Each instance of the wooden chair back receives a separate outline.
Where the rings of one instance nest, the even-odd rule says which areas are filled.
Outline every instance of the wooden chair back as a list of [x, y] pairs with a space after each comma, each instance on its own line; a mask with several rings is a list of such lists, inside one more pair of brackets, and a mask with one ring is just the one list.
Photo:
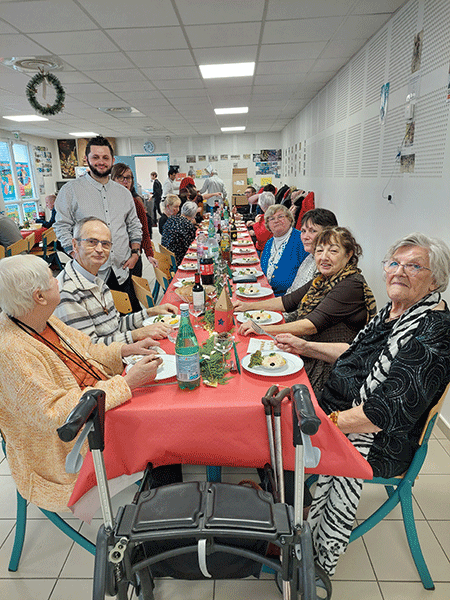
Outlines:
[[53, 242], [56, 242], [57, 239], [56, 234], [53, 228], [53, 226], [46, 231], [44, 232], [42, 236], [43, 244], [47, 246]]
[[35, 243], [35, 233], [33, 232], [25, 238], [28, 243], [28, 251], [30, 252], [33, 247], [34, 247]]
[[177, 267], [176, 261], [175, 257], [175, 254], [171, 251], [161, 244], [160, 245], [160, 249], [161, 253], [169, 257], [171, 261], [171, 267], [176, 273]]
[[110, 290], [113, 297], [114, 303], [116, 308], [119, 312], [123, 314], [127, 314], [132, 312], [132, 308], [131, 303], [129, 297], [127, 293], [115, 290]]
[[5, 257], [5, 250], [4, 246], [0, 244], [0, 259]]
[[166, 255], [162, 253], [156, 252], [154, 256], [158, 263], [158, 267], [165, 275], [168, 281], [171, 281], [173, 274], [171, 259]]
[[169, 282], [164, 272], [163, 271], [156, 267], [154, 268], [156, 279], [157, 281], [163, 290], [165, 292], [166, 292], [169, 284]]
[[149, 282], [146, 279], [132, 275], [132, 280], [134, 289], [136, 296], [141, 304], [146, 308], [152, 308], [155, 304], [153, 296], [150, 290]]
[[12, 244], [6, 248], [5, 256], [14, 256], [23, 253], [29, 253], [29, 243], [26, 237]]

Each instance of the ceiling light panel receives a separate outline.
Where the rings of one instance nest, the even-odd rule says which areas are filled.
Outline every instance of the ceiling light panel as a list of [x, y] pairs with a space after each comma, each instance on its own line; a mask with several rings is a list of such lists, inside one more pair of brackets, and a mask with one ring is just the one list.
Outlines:
[[44, 117], [41, 117], [37, 115], [18, 115], [14, 116], [5, 116], [2, 118], [9, 120], [19, 122], [24, 122], [43, 121], [48, 121], [48, 119]]
[[199, 66], [202, 75], [204, 79], [210, 79], [230, 77], [237, 77], [252, 76], [255, 69], [255, 62], [249, 62], [247, 63], [234, 63], [224, 64], [202, 65]]
[[248, 107], [232, 107], [228, 108], [215, 108], [214, 111], [216, 115], [238, 114], [241, 114], [248, 113]]
[[233, 127], [221, 127], [221, 131], [223, 132], [240, 131], [245, 131], [246, 127], [244, 126], [237, 126]]

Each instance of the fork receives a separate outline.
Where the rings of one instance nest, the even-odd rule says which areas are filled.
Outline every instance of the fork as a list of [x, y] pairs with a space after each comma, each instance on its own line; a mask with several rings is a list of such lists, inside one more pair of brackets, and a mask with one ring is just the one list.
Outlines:
[[249, 318], [249, 320], [254, 331], [260, 334], [265, 335], [269, 337], [276, 342], [277, 342], [276, 338], [272, 335], [264, 330], [260, 325], [253, 320], [254, 319]]

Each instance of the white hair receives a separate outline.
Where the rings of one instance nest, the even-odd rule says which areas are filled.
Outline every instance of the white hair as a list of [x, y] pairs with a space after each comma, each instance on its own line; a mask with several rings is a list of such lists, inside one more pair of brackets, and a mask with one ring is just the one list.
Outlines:
[[269, 208], [267, 207], [274, 205], [275, 203], [275, 197], [273, 193], [269, 192], [262, 192], [259, 197], [258, 202], [259, 205], [263, 211], [264, 212]]
[[185, 216], [189, 218], [195, 218], [196, 215], [198, 210], [198, 207], [196, 203], [192, 201], [187, 201], [189, 202], [184, 203], [182, 207], [181, 208], [181, 215]]
[[6, 314], [18, 318], [22, 317], [33, 310], [35, 304], [32, 296], [35, 291], [40, 290], [44, 291], [50, 289], [49, 266], [43, 259], [33, 255], [19, 255], [0, 259], [0, 307]]

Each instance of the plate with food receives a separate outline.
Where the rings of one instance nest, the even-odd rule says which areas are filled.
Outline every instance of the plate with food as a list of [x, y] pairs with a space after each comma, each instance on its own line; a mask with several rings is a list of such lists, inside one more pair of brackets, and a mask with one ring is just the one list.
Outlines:
[[[176, 376], [176, 359], [174, 355], [165, 354], [160, 356], [163, 361], [161, 365], [158, 366], [157, 373], [154, 381], [158, 381], [171, 378]], [[128, 371], [136, 362], [128, 365], [125, 370]], [[152, 381], [148, 383], [151, 385], [154, 382]], [[142, 356], [139, 358], [143, 358]]]
[[196, 262], [187, 261], [179, 265], [178, 269], [185, 271], [191, 271], [195, 270], [196, 271], [198, 266]]
[[242, 247], [238, 246], [238, 247], [233, 248], [233, 254], [254, 254], [256, 251], [254, 247], [250, 248], [251, 247]]
[[246, 297], [259, 298], [269, 296], [273, 294], [272, 288], [266, 288], [262, 287], [258, 284], [248, 284], [246, 285], [240, 285], [236, 286], [236, 294], [242, 296]]
[[[135, 354], [122, 358], [124, 364], [131, 365], [133, 365], [144, 357], [144, 355]], [[167, 353], [160, 347], [158, 346], [154, 346], [148, 349], [152, 351], [156, 354], [158, 354], [162, 355]]]
[[242, 239], [238, 239], [237, 241], [233, 242], [233, 246], [248, 246], [253, 245], [253, 242], [249, 239], [244, 238]]
[[246, 355], [241, 362], [242, 367], [247, 371], [255, 374], [270, 377], [275, 377], [291, 375], [296, 373], [302, 369], [304, 364], [302, 359], [299, 356], [284, 352], [279, 351], [267, 352], [262, 352], [258, 349], [255, 353]]
[[184, 258], [191, 261], [197, 259], [197, 253], [191, 252], [187, 252]]
[[178, 327], [180, 320], [180, 316], [172, 314], [160, 314], [162, 315], [157, 315], [147, 318], [143, 323], [144, 326], [161, 323], [164, 324], [169, 325], [173, 327]]
[[246, 320], [251, 319], [260, 324], [274, 324], [279, 323], [282, 319], [282, 315], [276, 312], [267, 310], [250, 310], [243, 312], [239, 312], [236, 317], [238, 322], [242, 323], [248, 321]]
[[235, 255], [233, 259], [232, 264], [254, 264], [259, 262], [259, 260], [256, 256], [236, 255]]
[[189, 286], [193, 285], [195, 281], [195, 277], [194, 276], [190, 276], [188, 277], [183, 277], [176, 280], [174, 284], [174, 287], [178, 287], [177, 288], [185, 286]]
[[242, 267], [234, 269], [233, 270], [233, 275], [239, 275], [243, 276], [250, 275], [254, 275], [257, 277], [263, 276], [263, 272], [259, 270], [254, 267]]

